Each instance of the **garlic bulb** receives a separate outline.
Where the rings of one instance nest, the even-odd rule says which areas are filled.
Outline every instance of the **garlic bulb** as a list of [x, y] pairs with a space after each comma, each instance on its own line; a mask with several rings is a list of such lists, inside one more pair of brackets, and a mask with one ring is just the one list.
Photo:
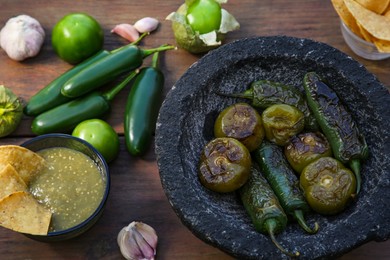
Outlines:
[[36, 56], [39, 52], [44, 41], [45, 35], [44, 30], [38, 21], [30, 16], [26, 15], [21, 15], [9, 19], [5, 25], [0, 32], [0, 44], [1, 46], [10, 58], [19, 61], [21, 61], [27, 58]]
[[153, 260], [156, 254], [156, 250], [158, 239], [157, 235], [154, 229], [150, 226], [146, 224], [141, 222], [133, 221], [127, 226], [122, 229], [119, 233], [117, 239], [118, 244], [121, 252], [124, 257], [129, 260]]

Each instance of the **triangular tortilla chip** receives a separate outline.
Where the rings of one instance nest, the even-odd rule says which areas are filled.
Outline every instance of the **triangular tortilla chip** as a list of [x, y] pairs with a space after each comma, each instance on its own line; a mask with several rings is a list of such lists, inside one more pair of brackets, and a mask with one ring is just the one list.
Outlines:
[[30, 181], [44, 168], [45, 164], [45, 160], [40, 156], [36, 153], [28, 149], [21, 146], [13, 145], [4, 145], [0, 147], [0, 170], [6, 166], [7, 164], [11, 164], [15, 169], [27, 185], [29, 185]]
[[374, 12], [378, 14], [382, 14], [387, 8], [389, 4], [390, 0], [354, 0], [357, 2], [367, 9]]
[[19, 191], [23, 191], [27, 192], [28, 190], [26, 185], [12, 165], [8, 164], [7, 166], [3, 168], [0, 172], [0, 199], [1, 199], [15, 192]]
[[34, 199], [33, 196], [25, 192], [21, 191], [13, 193], [6, 197], [0, 200], [0, 225], [6, 228], [19, 232], [36, 235], [47, 235], [50, 223], [51, 217], [51, 212], [45, 208]]
[[334, 8], [338, 14], [341, 19], [344, 23], [353, 33], [362, 38], [362, 36], [360, 32], [360, 30], [356, 22], [356, 20], [349, 11], [344, 2], [344, 0], [331, 0]]

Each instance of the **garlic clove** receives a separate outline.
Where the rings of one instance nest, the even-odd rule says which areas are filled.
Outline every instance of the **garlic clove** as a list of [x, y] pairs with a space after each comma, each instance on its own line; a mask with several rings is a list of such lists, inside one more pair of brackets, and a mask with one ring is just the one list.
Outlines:
[[116, 25], [111, 31], [111, 33], [115, 33], [131, 42], [132, 42], [136, 41], [139, 37], [139, 32], [130, 24], [118, 24], [120, 25]]
[[140, 222], [133, 221], [127, 226], [122, 229], [119, 233], [117, 239], [118, 244], [121, 252], [124, 257], [129, 260], [154, 260], [158, 239], [157, 235], [154, 229], [150, 226], [144, 223]]
[[134, 25], [134, 27], [138, 32], [142, 33], [147, 32], [151, 32], [155, 30], [156, 30], [159, 25], [159, 21], [157, 19], [150, 17], [144, 17], [136, 22]]

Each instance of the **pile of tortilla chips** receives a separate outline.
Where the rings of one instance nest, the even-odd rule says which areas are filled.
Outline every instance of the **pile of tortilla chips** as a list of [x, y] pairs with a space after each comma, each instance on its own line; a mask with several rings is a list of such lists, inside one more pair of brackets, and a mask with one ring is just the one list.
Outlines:
[[372, 43], [377, 47], [378, 51], [383, 53], [390, 52], [390, 0], [332, 0], [332, 3], [336, 11], [344, 23], [354, 34], [367, 41]]
[[0, 226], [19, 232], [36, 235], [47, 235], [52, 213], [47, 209], [36, 201], [34, 197], [28, 192], [28, 186], [31, 180], [43, 169], [45, 162], [43, 158], [37, 154], [23, 147], [15, 145], [2, 145], [0, 148]]

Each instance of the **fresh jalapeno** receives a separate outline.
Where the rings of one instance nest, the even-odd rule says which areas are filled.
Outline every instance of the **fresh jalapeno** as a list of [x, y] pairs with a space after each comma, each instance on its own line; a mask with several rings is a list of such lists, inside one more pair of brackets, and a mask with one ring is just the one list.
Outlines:
[[81, 96], [115, 79], [124, 73], [129, 72], [141, 66], [144, 58], [156, 52], [173, 49], [175, 46], [165, 45], [152, 49], [144, 50], [134, 45], [130, 44], [118, 49], [112, 52], [107, 56], [99, 60], [82, 70], [67, 81], [61, 88], [61, 93], [65, 96], [73, 98]]
[[156, 122], [158, 114], [162, 101], [164, 82], [164, 75], [158, 67], [158, 52], [153, 55], [152, 66], [148, 67], [142, 68], [136, 78], [133, 84], [127, 99], [124, 120], [124, 132], [127, 150], [133, 155], [136, 156], [141, 155], [146, 152], [150, 145], [155, 129]]
[[357, 193], [360, 193], [361, 181], [361, 173], [360, 175], [361, 160], [367, 159], [368, 153], [368, 147], [363, 135], [361, 135], [357, 126], [351, 115], [347, 110], [335, 92], [314, 72], [308, 72], [304, 78], [304, 86], [309, 107], [312, 111], [322, 131], [330, 143], [334, 157], [345, 164], [349, 164], [349, 166], [355, 174], [357, 183]]
[[85, 120], [95, 118], [99, 118], [109, 112], [110, 108], [110, 102], [116, 95], [122, 89], [136, 76], [136, 72], [132, 72], [126, 79], [112, 89], [102, 94], [102, 93], [96, 91], [82, 97], [70, 101], [47, 111], [37, 116], [33, 121], [31, 126], [32, 132], [38, 135], [55, 132], [71, 132], [77, 124]]
[[318, 225], [316, 222], [314, 229], [309, 228], [304, 219], [304, 214], [309, 212], [310, 208], [305, 199], [299, 187], [299, 180], [290, 166], [283, 153], [282, 148], [270, 142], [264, 141], [253, 154], [254, 160], [259, 163], [261, 169], [265, 177], [274, 191], [279, 200], [282, 207], [286, 213], [294, 218], [305, 231], [312, 234], [318, 232]]
[[303, 113], [296, 108], [296, 107], [284, 104], [276, 104], [269, 107], [263, 111], [262, 116], [263, 124], [266, 138], [271, 141], [281, 146], [283, 146], [287, 144], [291, 138], [300, 132], [304, 129], [304, 117]]
[[339, 213], [345, 209], [348, 204], [353, 200], [356, 190], [356, 180], [354, 174], [339, 161], [331, 157], [323, 157], [311, 163], [305, 167], [300, 177], [300, 185], [302, 188], [307, 201], [311, 208], [318, 213], [326, 215], [330, 215]]
[[264, 138], [265, 135], [262, 120], [260, 115], [253, 107], [246, 103], [238, 103], [230, 106], [221, 111], [218, 116], [215, 122], [214, 127], [214, 133], [215, 137], [231, 137], [236, 139], [243, 143], [247, 147], [250, 152], [256, 149], [260, 144]]
[[217, 93], [225, 96], [244, 98], [252, 101], [251, 105], [258, 108], [265, 109], [272, 105], [279, 104], [285, 104], [294, 106], [305, 115], [305, 128], [311, 131], [316, 131], [320, 129], [315, 119], [308, 106], [304, 96], [296, 87], [268, 80], [259, 80], [251, 83], [248, 89], [241, 93], [235, 93], [231, 94], [223, 93]]
[[298, 256], [299, 252], [292, 253], [283, 248], [276, 240], [275, 235], [283, 231], [287, 225], [288, 219], [276, 196], [267, 181], [256, 167], [252, 167], [250, 177], [243, 187], [239, 189], [240, 198], [256, 230], [261, 233], [269, 235], [272, 241], [281, 252], [290, 256]]
[[248, 179], [250, 173], [251, 163], [251, 159], [250, 154], [246, 147], [242, 143], [235, 139], [227, 137], [223, 137], [221, 138], [216, 138], [207, 143], [202, 152], [200, 158], [199, 169], [199, 173], [198, 173], [200, 181], [205, 187], [213, 191], [225, 193], [234, 191], [241, 187]]
[[319, 158], [324, 157], [331, 157], [332, 153], [330, 145], [326, 138], [322, 133], [318, 132], [315, 133], [311, 132], [305, 132], [297, 135], [291, 138], [290, 142], [284, 147], [284, 153], [289, 163], [295, 171], [299, 174], [302, 172], [303, 168], [313, 161]]
[[[29, 116], [36, 116], [44, 112], [57, 106], [66, 103], [72, 99], [61, 94], [61, 89], [63, 85], [72, 77], [85, 68], [89, 66], [93, 63], [109, 55], [111, 53], [105, 50], [103, 50], [84, 61], [70, 69], [61, 75], [46, 86], [33, 96], [31, 98], [27, 104], [24, 109], [24, 113]], [[135, 42], [130, 44], [134, 45], [138, 44], [147, 34], [142, 34]], [[111, 51], [115, 53], [115, 50]]]

